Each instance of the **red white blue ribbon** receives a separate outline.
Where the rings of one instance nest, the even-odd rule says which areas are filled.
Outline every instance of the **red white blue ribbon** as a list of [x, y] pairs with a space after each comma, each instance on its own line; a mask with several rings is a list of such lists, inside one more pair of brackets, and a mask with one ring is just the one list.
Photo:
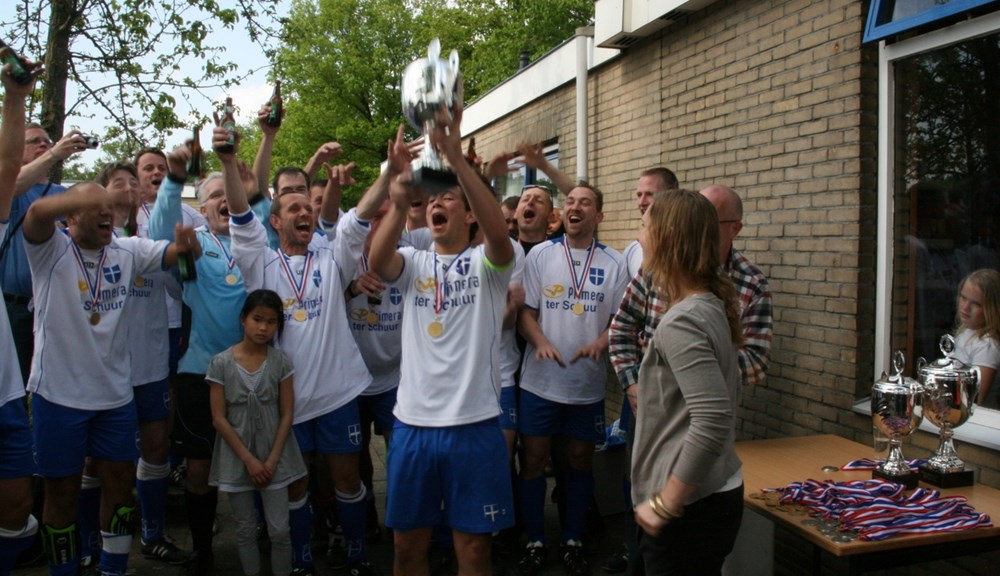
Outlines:
[[308, 251], [305, 257], [305, 264], [302, 275], [296, 281], [296, 277], [291, 268], [290, 257], [286, 255], [283, 251], [279, 250], [279, 254], [281, 257], [279, 261], [293, 289], [297, 301], [301, 304], [304, 300], [307, 283], [311, 267], [312, 256], [312, 252]]
[[100, 296], [102, 279], [102, 269], [106, 260], [107, 254], [105, 249], [101, 248], [97, 266], [95, 272], [95, 279], [93, 282], [90, 275], [87, 271], [85, 262], [81, 251], [75, 241], [71, 241], [71, 245], [77, 262], [81, 272], [85, 278], [89, 293], [91, 297], [92, 312], [95, 312], [100, 300]]
[[578, 300], [586, 283], [591, 265], [595, 254], [596, 240], [593, 240], [587, 250], [586, 260], [584, 264], [582, 274], [578, 276], [568, 243], [568, 241], [565, 237], [563, 240], [564, 251], [570, 271], [573, 283], [574, 293], [574, 297]]

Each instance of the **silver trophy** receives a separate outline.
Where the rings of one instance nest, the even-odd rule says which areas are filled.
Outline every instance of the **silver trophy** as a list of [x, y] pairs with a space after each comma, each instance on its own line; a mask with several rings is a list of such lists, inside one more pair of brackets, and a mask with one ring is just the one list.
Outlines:
[[459, 59], [457, 51], [452, 50], [447, 61], [440, 59], [440, 41], [435, 39], [428, 44], [428, 57], [416, 60], [408, 65], [403, 74], [401, 88], [402, 110], [410, 125], [424, 134], [424, 146], [420, 156], [412, 162], [413, 183], [430, 195], [440, 194], [458, 185], [457, 176], [447, 168], [428, 138], [428, 134], [434, 126], [434, 114], [443, 109], [452, 115], [462, 103], [462, 80], [459, 70]]
[[980, 383], [979, 370], [951, 357], [955, 344], [952, 335], [944, 335], [938, 343], [943, 357], [928, 364], [921, 358], [918, 362], [917, 374], [923, 389], [923, 409], [928, 420], [940, 428], [940, 444], [935, 454], [921, 469], [921, 478], [937, 486], [947, 488], [973, 485], [974, 477], [971, 470], [966, 471], [964, 462], [958, 457], [953, 444], [953, 429], [965, 423], [972, 414]]
[[893, 357], [893, 368], [895, 373], [891, 376], [885, 376], [873, 385], [871, 400], [871, 409], [873, 421], [876, 427], [888, 436], [890, 446], [887, 459], [876, 468], [873, 477], [879, 478], [902, 484], [910, 488], [915, 487], [918, 481], [918, 475], [912, 471], [902, 455], [901, 448], [902, 440], [918, 427], [922, 419], [921, 386], [916, 380], [902, 376], [906, 360], [902, 351], [897, 351]]

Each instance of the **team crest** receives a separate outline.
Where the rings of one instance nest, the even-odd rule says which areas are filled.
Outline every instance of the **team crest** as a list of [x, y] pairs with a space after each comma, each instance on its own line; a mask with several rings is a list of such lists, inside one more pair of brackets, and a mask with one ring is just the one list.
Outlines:
[[554, 284], [543, 287], [542, 291], [544, 295], [548, 298], [552, 299], [559, 298], [564, 293], [566, 289], [563, 285], [558, 284]]
[[320, 269], [315, 269], [312, 274], [312, 281], [315, 287], [319, 287], [322, 281]]
[[121, 278], [121, 270], [119, 265], [115, 264], [115, 265], [108, 267], [103, 267], [102, 270], [104, 280], [110, 284], [115, 284], [119, 282]]
[[595, 268], [591, 267], [589, 271], [589, 280], [592, 285], [596, 286], [600, 286], [604, 283], [605, 277], [605, 270], [602, 268]]
[[402, 301], [403, 298], [401, 293], [395, 286], [390, 288], [389, 298], [390, 302], [394, 305], [399, 305]]
[[356, 446], [360, 445], [362, 437], [361, 429], [359, 424], [352, 424], [348, 426], [348, 434], [349, 440], [351, 444]]
[[471, 266], [471, 258], [467, 256], [459, 259], [455, 264], [455, 270], [459, 275], [464, 276], [468, 274], [470, 270]]
[[420, 294], [434, 293], [436, 286], [436, 280], [432, 277], [427, 277], [425, 278], [416, 278], [414, 282], [415, 287]]

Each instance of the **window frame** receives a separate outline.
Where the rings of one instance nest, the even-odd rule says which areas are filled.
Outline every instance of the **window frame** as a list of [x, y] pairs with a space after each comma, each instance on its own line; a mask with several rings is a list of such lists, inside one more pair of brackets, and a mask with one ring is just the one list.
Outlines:
[[872, 0], [866, 23], [863, 42], [866, 43], [887, 38], [891, 36], [989, 4], [996, 0], [952, 0], [946, 4], [929, 7], [915, 14], [896, 20], [890, 20], [880, 23], [880, 15], [891, 12], [898, 0]]

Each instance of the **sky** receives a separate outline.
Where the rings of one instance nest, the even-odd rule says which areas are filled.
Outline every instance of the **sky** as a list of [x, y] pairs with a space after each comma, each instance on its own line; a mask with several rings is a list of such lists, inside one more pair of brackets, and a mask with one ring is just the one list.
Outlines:
[[[224, 61], [231, 61], [238, 65], [238, 76], [253, 70], [253, 74], [236, 87], [226, 91], [222, 88], [206, 90], [204, 94], [194, 94], [192, 99], [200, 113], [209, 114], [227, 95], [232, 97], [237, 110], [237, 122], [242, 123], [256, 118], [256, 112], [270, 97], [273, 87], [267, 80], [269, 64], [259, 48], [251, 42], [245, 31], [237, 24], [234, 29], [227, 30], [218, 24], [206, 40], [209, 45], [226, 46], [227, 50], [220, 59]], [[102, 134], [105, 121], [97, 111], [97, 119], [91, 119], [78, 116], [66, 117], [66, 129], [76, 128], [86, 133]], [[1, 0], [0, 5], [0, 22], [12, 22], [16, 15], [15, 8], [17, 3], [10, 0]], [[189, 132], [183, 130], [166, 137], [167, 148], [181, 144], [189, 136]], [[194, 77], [198, 75], [200, 62], [188, 57], [181, 72]], [[98, 160], [99, 153], [87, 151], [82, 154], [80, 160], [86, 166]], [[290, 0], [277, 0], [277, 13], [282, 16], [287, 14]], [[76, 100], [76, 89], [71, 81], [67, 88], [67, 106]], [[177, 95], [178, 112], [182, 119], [187, 111], [187, 103]], [[211, 141], [211, 127], [206, 125], [201, 134], [202, 145]], [[219, 0], [220, 7], [229, 8], [236, 4], [231, 0]], [[33, 4], [38, 0], [31, 0]]]

